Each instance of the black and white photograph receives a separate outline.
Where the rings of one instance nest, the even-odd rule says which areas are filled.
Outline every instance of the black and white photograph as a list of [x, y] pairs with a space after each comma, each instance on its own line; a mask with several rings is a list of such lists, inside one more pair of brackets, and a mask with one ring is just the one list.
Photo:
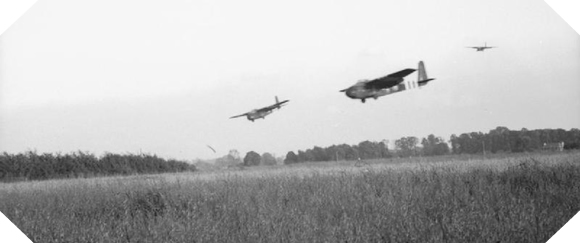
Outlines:
[[156, 242], [492, 242], [547, 242], [580, 211], [580, 34], [544, 0], [425, 0], [391, 1], [304, 0], [286, 1], [248, 0], [102, 0], [98, 1], [34, 0], [0, 35], [0, 212], [32, 242]]

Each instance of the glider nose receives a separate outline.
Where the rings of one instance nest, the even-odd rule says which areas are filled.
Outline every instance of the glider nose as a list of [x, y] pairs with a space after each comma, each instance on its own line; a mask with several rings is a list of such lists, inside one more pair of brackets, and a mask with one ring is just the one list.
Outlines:
[[352, 98], [356, 98], [355, 92], [356, 94], [355, 90], [351, 89], [348, 89], [345, 93], [347, 97]]

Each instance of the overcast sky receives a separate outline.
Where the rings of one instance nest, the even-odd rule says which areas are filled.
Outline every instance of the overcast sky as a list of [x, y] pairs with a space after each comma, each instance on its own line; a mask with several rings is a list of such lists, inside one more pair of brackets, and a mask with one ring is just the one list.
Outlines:
[[[287, 152], [341, 143], [356, 144], [362, 141], [394, 140], [404, 136], [424, 137], [433, 134], [449, 139], [449, 135], [475, 131], [487, 132], [500, 125], [511, 129], [580, 128], [580, 36], [542, 0], [350, 1], [316, 1], [220, 0], [204, 1], [174, 0], [170, 1], [104, 0], [98, 1], [40, 0], [0, 37], [0, 150], [12, 153], [34, 150], [41, 152], [58, 152], [87, 151], [100, 155], [105, 151], [119, 153], [140, 151], [178, 159], [212, 158], [225, 155], [229, 150], [270, 152], [283, 157]], [[420, 60], [424, 60], [429, 76], [437, 79], [420, 90], [399, 93], [363, 103], [348, 98], [338, 91], [348, 87], [360, 79], [372, 79], [407, 68], [415, 68]], [[243, 118], [227, 119], [231, 116], [273, 104], [275, 95], [290, 100], [289, 104], [262, 120], [253, 123]], [[485, 44], [500, 47], [480, 52], [465, 47]], [[217, 150], [217, 155], [205, 146], [210, 145]], [[417, 79], [414, 72], [408, 79]]]

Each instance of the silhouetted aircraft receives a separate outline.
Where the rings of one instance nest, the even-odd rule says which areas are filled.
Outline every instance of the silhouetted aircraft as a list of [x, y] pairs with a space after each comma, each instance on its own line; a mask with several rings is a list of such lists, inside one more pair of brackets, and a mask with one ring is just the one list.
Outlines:
[[340, 92], [345, 92], [346, 96], [353, 99], [360, 99], [364, 103], [367, 98], [372, 98], [376, 99], [381, 96], [392, 94], [398, 92], [423, 86], [435, 79], [428, 79], [424, 65], [424, 64], [421, 60], [418, 66], [419, 72], [417, 81], [411, 81], [405, 82], [403, 78], [417, 70], [413, 69], [405, 69], [398, 72], [387, 75], [387, 76], [372, 80], [361, 80], [354, 85], [346, 89], [340, 90]]
[[475, 51], [484, 51], [486, 49], [496, 48], [498, 47], [489, 46], [489, 48], [486, 44], [486, 42], [484, 46], [467, 47], [465, 48], [473, 48], [477, 50]]
[[281, 102], [278, 101], [278, 97], [276, 95], [275, 99], [276, 103], [270, 106], [258, 109], [255, 109], [249, 112], [239, 115], [231, 117], [229, 118], [235, 118], [245, 116], [247, 117], [247, 119], [253, 122], [255, 120], [260, 118], [265, 119], [265, 116], [271, 114], [273, 109], [280, 109], [283, 105], [284, 104], [290, 100], [285, 100]]

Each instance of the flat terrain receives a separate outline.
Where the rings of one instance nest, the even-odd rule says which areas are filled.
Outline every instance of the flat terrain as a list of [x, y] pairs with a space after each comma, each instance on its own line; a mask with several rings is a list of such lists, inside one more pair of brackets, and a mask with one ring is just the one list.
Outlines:
[[10, 183], [0, 184], [0, 211], [4, 214], [35, 242], [545, 242], [573, 216], [580, 210], [580, 152], [556, 154], [524, 154], [484, 159], [477, 158], [443, 157], [382, 160], [359, 163], [349, 161], [297, 164], [290, 166], [257, 167], [240, 170], [207, 171], [188, 173]]

